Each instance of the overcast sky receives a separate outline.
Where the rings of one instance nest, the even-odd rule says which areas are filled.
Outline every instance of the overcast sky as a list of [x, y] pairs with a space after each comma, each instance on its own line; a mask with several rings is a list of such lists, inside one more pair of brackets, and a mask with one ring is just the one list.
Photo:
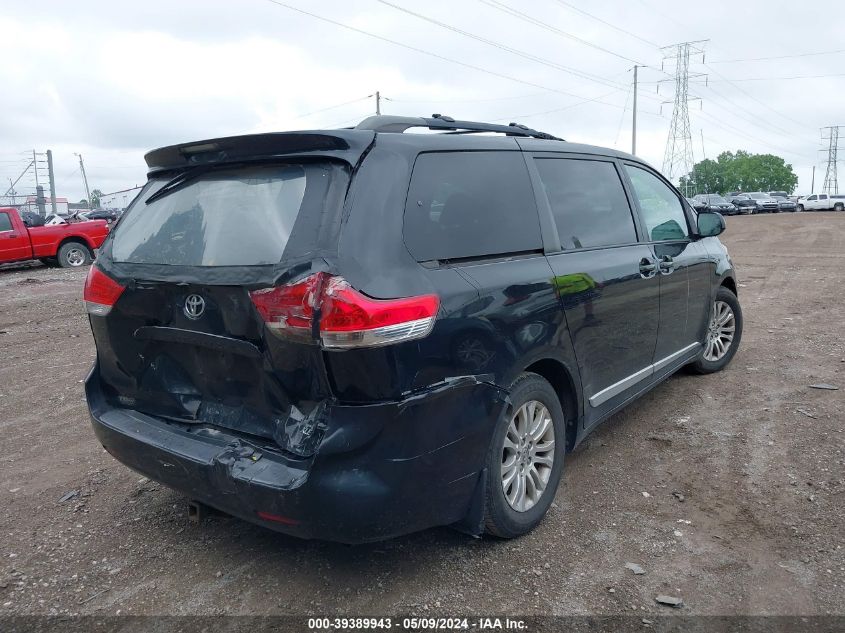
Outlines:
[[[373, 92], [381, 91], [383, 113], [421, 115], [439, 112], [466, 119], [522, 123], [573, 140], [631, 151], [631, 66], [640, 65], [638, 155], [661, 168], [672, 111], [672, 84], [661, 70], [661, 47], [686, 40], [708, 39], [705, 56], [693, 56], [690, 71], [709, 75], [692, 81], [689, 93], [702, 99], [689, 104], [695, 160], [738, 149], [781, 155], [799, 174], [798, 192], [809, 192], [812, 165], [816, 165], [816, 190], [820, 189], [826, 163], [819, 127], [845, 123], [845, 1], [809, 0], [800, 3], [765, 0], [715, 0], [705, 3], [682, 0], [425, 0], [389, 0], [393, 6], [374, 0], [279, 1], [357, 30], [342, 27], [265, 0], [144, 0], [140, 2], [31, 0], [5, 4], [0, 11], [0, 80], [3, 97], [0, 139], [0, 194], [27, 164], [27, 152], [53, 149], [58, 195], [77, 201], [85, 195], [76, 152], [83, 155], [90, 186], [109, 193], [145, 182], [144, 152], [172, 143], [250, 132], [347, 126], [374, 112]], [[19, 193], [31, 193], [35, 185], [31, 172], [16, 186]]]

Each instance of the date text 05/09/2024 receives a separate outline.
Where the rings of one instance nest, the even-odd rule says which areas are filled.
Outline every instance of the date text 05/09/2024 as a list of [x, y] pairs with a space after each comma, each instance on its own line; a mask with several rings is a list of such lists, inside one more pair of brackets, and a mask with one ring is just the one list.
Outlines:
[[405, 617], [401, 618], [381, 617], [318, 617], [308, 619], [308, 630], [313, 631], [345, 631], [368, 630], [390, 630], [394, 629], [410, 631], [447, 630], [470, 630], [493, 631], [500, 630], [523, 631], [528, 630], [525, 621], [520, 619], [493, 617], [478, 617], [474, 618], [458, 617]]

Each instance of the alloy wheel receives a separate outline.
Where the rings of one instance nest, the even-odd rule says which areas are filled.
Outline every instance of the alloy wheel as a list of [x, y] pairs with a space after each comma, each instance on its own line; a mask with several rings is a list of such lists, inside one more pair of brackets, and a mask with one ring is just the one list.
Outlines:
[[78, 267], [84, 264], [86, 259], [85, 254], [80, 248], [73, 248], [68, 250], [66, 254], [66, 260], [68, 264], [72, 267]]
[[514, 414], [507, 429], [502, 450], [501, 479], [505, 497], [509, 505], [518, 512], [526, 512], [536, 505], [548, 485], [554, 463], [555, 451], [554, 425], [548, 408], [542, 403], [536, 400], [530, 400], [518, 408]]
[[704, 357], [707, 361], [719, 361], [727, 354], [733, 342], [736, 326], [735, 314], [729, 304], [723, 301], [715, 301], [705, 344]]

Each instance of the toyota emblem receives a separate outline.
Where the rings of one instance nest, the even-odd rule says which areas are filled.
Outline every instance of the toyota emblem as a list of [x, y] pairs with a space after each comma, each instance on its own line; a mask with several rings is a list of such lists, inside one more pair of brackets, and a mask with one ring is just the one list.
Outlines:
[[205, 310], [205, 300], [199, 294], [192, 294], [186, 297], [183, 311], [186, 317], [193, 320], [200, 318]]

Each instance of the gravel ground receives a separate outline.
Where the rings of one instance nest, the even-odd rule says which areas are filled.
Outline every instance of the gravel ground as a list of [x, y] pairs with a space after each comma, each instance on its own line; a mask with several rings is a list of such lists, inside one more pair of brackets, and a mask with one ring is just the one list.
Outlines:
[[[84, 272], [31, 266], [0, 269], [0, 464], [0, 614], [432, 614], [635, 614], [644, 618], [670, 611], [654, 601], [659, 593], [682, 598], [684, 614], [845, 614], [845, 559], [843, 517], [845, 458], [845, 248], [845, 213], [730, 217], [725, 238], [737, 266], [746, 328], [741, 348], [728, 370], [712, 376], [677, 375], [605, 424], [568, 459], [564, 480], [550, 514], [534, 533], [515, 541], [477, 540], [443, 528], [383, 543], [356, 547], [295, 540], [225, 516], [214, 516], [198, 526], [188, 522], [184, 498], [124, 468], [101, 449], [90, 430], [81, 384], [95, 353], [80, 299]], [[839, 391], [811, 389], [816, 382], [839, 385]], [[646, 573], [637, 576], [624, 565], [638, 563]]]

